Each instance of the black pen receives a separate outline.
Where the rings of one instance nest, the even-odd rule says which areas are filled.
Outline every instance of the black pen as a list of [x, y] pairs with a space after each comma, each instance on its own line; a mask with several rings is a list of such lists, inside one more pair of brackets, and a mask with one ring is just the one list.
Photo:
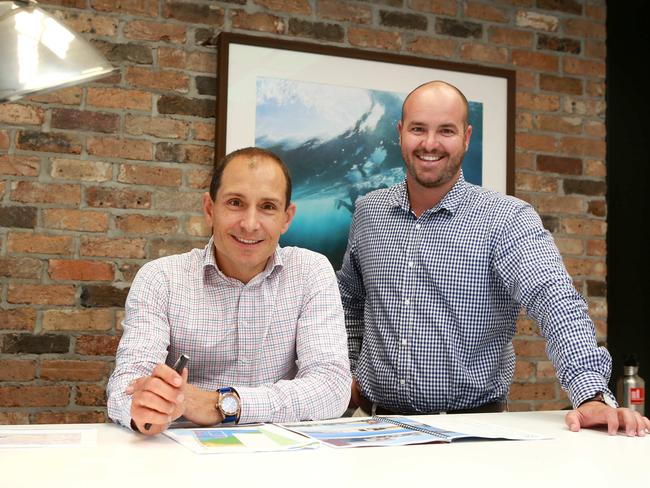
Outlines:
[[[177, 373], [182, 374], [183, 369], [184, 369], [189, 361], [189, 357], [185, 354], [181, 354], [174, 365], [173, 368]], [[149, 423], [145, 423], [144, 428], [145, 430], [149, 430], [153, 424]]]

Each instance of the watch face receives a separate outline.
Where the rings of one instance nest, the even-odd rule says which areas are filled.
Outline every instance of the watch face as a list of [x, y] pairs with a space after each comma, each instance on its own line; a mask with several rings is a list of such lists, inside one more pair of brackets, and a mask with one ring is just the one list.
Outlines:
[[232, 393], [228, 393], [223, 396], [221, 400], [221, 407], [225, 415], [233, 415], [237, 414], [239, 407], [239, 402], [236, 396]]

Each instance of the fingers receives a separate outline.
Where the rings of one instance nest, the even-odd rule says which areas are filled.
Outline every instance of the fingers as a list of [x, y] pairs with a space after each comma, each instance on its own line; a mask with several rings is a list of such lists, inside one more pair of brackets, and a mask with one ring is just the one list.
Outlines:
[[565, 422], [568, 428], [573, 432], [577, 432], [580, 430], [580, 426], [579, 413], [575, 410], [571, 410], [565, 417]]

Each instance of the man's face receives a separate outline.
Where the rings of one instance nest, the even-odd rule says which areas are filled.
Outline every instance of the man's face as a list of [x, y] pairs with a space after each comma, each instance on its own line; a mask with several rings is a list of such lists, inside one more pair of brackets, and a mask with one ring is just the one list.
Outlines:
[[206, 221], [213, 231], [216, 260], [220, 270], [226, 275], [246, 283], [263, 270], [268, 260], [273, 254], [278, 244], [280, 236], [287, 230], [295, 213], [295, 204], [286, 207], [285, 195], [286, 181], [283, 172], [277, 163], [266, 157], [259, 157], [238, 156], [226, 166], [214, 202], [208, 193], [204, 194], [203, 203]]
[[407, 171], [407, 182], [421, 188], [437, 188], [454, 182], [459, 172], [464, 155], [468, 147], [472, 129], [471, 126], [464, 127], [466, 116], [463, 101], [454, 90], [444, 86], [435, 85], [423, 87], [411, 94], [404, 107], [403, 120], [398, 123], [398, 130], [403, 158]]

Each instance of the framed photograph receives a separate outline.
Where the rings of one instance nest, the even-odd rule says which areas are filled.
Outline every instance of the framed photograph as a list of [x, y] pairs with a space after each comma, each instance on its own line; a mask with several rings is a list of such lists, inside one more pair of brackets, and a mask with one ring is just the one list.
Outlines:
[[453, 84], [465, 94], [470, 104], [469, 121], [473, 128], [469, 149], [463, 161], [463, 173], [468, 182], [511, 195], [514, 190], [514, 135], [515, 75], [513, 71], [399, 55], [228, 33], [221, 33], [218, 43], [218, 84], [215, 158], [219, 159], [231, 151], [248, 146], [263, 147], [276, 153], [289, 166], [293, 184], [293, 200], [297, 206], [296, 216], [289, 230], [282, 236], [281, 246], [293, 245], [308, 248], [326, 254], [336, 270], [341, 265], [356, 200], [370, 191], [400, 183], [405, 176], [397, 129], [404, 97], [417, 86], [432, 80], [442, 80]]

